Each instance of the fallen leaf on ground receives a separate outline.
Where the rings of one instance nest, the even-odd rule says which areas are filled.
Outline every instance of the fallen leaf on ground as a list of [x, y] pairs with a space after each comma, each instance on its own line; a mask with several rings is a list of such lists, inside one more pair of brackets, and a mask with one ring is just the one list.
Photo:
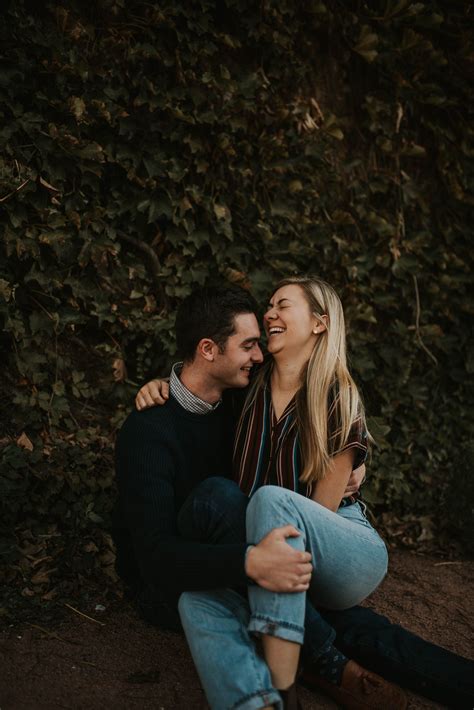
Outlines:
[[16, 442], [16, 444], [20, 447], [25, 449], [29, 451], [33, 451], [34, 447], [33, 444], [27, 435], [26, 435], [24, 431], [18, 438]]

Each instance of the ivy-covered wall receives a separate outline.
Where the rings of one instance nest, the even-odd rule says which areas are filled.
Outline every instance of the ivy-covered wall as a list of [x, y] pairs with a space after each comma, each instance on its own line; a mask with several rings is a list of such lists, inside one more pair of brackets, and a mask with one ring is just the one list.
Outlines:
[[363, 390], [378, 448], [374, 452], [366, 495], [395, 534], [410, 528], [410, 537], [461, 539], [472, 511], [472, 304], [471, 300], [473, 189], [473, 64], [472, 13], [467, 2], [388, 0], [380, 2], [210, 0], [54, 2], [39, 6], [32, 0], [10, 0], [0, 9], [0, 206], [1, 434], [0, 519], [4, 582], [27, 597], [47, 599], [85, 587], [102, 572], [112, 577], [113, 554], [107, 531], [112, 496], [114, 431], [131, 406], [137, 383], [166, 370], [174, 355], [173, 314], [180, 299], [196, 286], [220, 278], [250, 286], [262, 304], [276, 279], [294, 272], [317, 272], [339, 288], [347, 313], [353, 370]]

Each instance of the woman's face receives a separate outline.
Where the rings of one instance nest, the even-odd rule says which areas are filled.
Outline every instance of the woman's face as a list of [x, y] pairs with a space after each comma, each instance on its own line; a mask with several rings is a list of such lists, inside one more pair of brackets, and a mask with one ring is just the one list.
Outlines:
[[325, 326], [312, 313], [305, 295], [301, 287], [295, 284], [290, 284], [282, 287], [275, 292], [269, 302], [268, 308], [264, 316], [264, 327], [268, 340], [268, 351], [274, 355], [281, 353], [295, 354], [299, 358], [304, 355], [306, 361], [310, 356], [320, 332], [325, 331]]

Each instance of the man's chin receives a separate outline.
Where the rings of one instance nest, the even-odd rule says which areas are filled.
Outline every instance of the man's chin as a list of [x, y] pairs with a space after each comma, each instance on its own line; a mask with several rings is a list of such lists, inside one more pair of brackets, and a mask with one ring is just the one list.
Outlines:
[[232, 386], [242, 388], [248, 386], [248, 385], [250, 381], [250, 372], [248, 371], [242, 371], [236, 379], [235, 384]]

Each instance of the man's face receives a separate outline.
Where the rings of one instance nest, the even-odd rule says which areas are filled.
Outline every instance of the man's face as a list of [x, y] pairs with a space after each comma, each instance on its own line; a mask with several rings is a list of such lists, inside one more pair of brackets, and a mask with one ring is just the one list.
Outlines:
[[262, 362], [263, 355], [259, 345], [260, 331], [256, 317], [253, 313], [239, 314], [234, 319], [234, 334], [227, 339], [223, 352], [218, 352], [214, 362], [213, 375], [225, 389], [230, 388], [241, 388], [249, 385], [250, 371], [254, 364]]

